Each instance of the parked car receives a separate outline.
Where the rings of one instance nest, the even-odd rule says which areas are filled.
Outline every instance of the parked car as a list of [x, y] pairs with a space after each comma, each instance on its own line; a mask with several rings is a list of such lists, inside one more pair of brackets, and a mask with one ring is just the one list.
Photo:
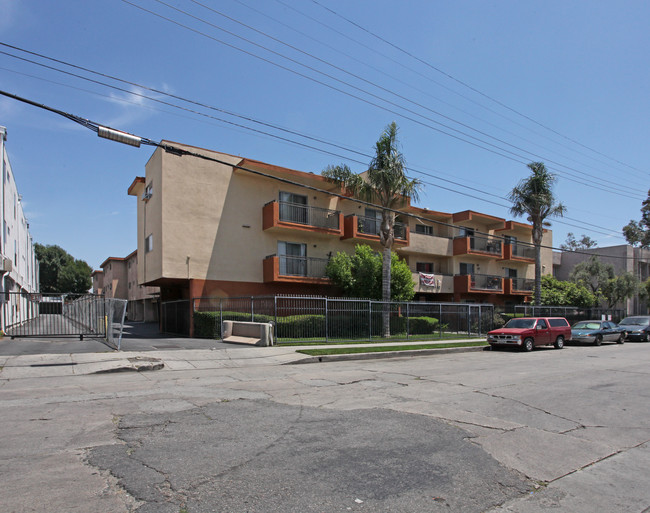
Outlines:
[[609, 321], [595, 320], [588, 320], [586, 321], [580, 321], [574, 324], [571, 331], [572, 332], [571, 339], [574, 342], [585, 342], [600, 346], [604, 340], [623, 344], [626, 336], [626, 330], [614, 323]]
[[627, 336], [627, 340], [639, 340], [644, 342], [648, 341], [650, 334], [650, 316], [629, 316], [620, 321], [619, 326], [625, 329]]
[[528, 318], [514, 318], [510, 320], [501, 328], [490, 331], [487, 336], [487, 342], [494, 348], [512, 346], [517, 346], [526, 351], [532, 351], [535, 346], [553, 345], [560, 350], [564, 345], [564, 341], [571, 339], [571, 328], [567, 320], [563, 318], [530, 317]]

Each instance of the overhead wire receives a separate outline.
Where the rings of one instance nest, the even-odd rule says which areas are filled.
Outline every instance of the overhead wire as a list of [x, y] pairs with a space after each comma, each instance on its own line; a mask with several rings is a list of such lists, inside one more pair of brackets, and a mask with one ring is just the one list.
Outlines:
[[[64, 111], [0, 90], [0, 95], [4, 96], [29, 105], [60, 115], [93, 131], [99, 135], [102, 129], [106, 129], [121, 133], [133, 139], [139, 139], [141, 144], [158, 147], [169, 153], [179, 156], [187, 155], [214, 162], [241, 170], [267, 178], [296, 186], [364, 205], [377, 208], [376, 204], [346, 195], [337, 193], [266, 173], [222, 160], [166, 143], [153, 140], [145, 137], [134, 135]], [[380, 207], [397, 215], [414, 218], [455, 229], [463, 228], [458, 226], [401, 210], [390, 208]], [[475, 230], [476, 233], [499, 239], [505, 240], [505, 237]], [[543, 248], [554, 250], [561, 250], [552, 246], [542, 245]], [[591, 251], [588, 255], [596, 255]], [[530, 245], [522, 242], [521, 244]]]
[[633, 170], [641, 172], [647, 177], [648, 172], [635, 167], [583, 144], [576, 140], [563, 134], [558, 131], [513, 108], [493, 97], [485, 93], [425, 60], [406, 50], [363, 26], [344, 16], [327, 6], [316, 0], [310, 0], [315, 4], [359, 29], [433, 70], [441, 74], [485, 98], [544, 129], [557, 135], [592, 152]]
[[[564, 167], [592, 179], [598, 180], [612, 188], [624, 193], [629, 191], [629, 188], [620, 189], [618, 183], [596, 177], [590, 174], [549, 159], [501, 139], [493, 136], [466, 123], [457, 120], [425, 105], [409, 98], [377, 83], [377, 81], [370, 80], [319, 57], [296, 46], [256, 28], [249, 24], [241, 21], [221, 11], [196, 0], [187, 0], [194, 4], [260, 35], [330, 67], [385, 92], [454, 123], [501, 143], [529, 154], [536, 158], [540, 158], [550, 163]], [[158, 3], [189, 17], [219, 30], [225, 31], [223, 28], [191, 14], [162, 0], [153, 0]], [[226, 32], [252, 44], [250, 40], [226, 30]], [[571, 158], [560, 154], [561, 157], [578, 162]], [[532, 141], [525, 139], [528, 143], [539, 144]], [[424, 118], [436, 122], [430, 118], [423, 116]], [[349, 85], [346, 81], [342, 83]], [[361, 90], [369, 94], [366, 90]], [[404, 109], [406, 107], [398, 106]], [[414, 112], [407, 109], [408, 112]], [[552, 150], [542, 147], [543, 149]]]
[[[605, 162], [595, 157], [579, 151], [572, 147], [557, 141], [549, 137], [545, 134], [537, 131], [526, 125], [518, 122], [487, 106], [455, 90], [408, 66], [402, 61], [393, 58], [386, 54], [381, 52], [375, 47], [367, 45], [360, 41], [336, 29], [319, 19], [313, 17], [303, 12], [295, 7], [281, 0], [274, 0], [278, 3], [290, 9], [300, 15], [342, 36], [358, 45], [363, 47], [374, 53], [415, 74], [460, 97], [487, 111], [492, 113], [514, 124], [565, 148], [575, 152], [602, 164], [606, 164]], [[240, 0], [233, 0], [241, 4], [246, 5]], [[644, 175], [649, 174], [645, 171]], [[638, 168], [632, 168], [634, 171]]]
[[[160, 0], [155, 1], [200, 22], [229, 34], [250, 44], [344, 85], [442, 127], [456, 133], [453, 134], [407, 115], [354, 94], [275, 62], [221, 40], [194, 28], [127, 0], [121, 1], [147, 13], [242, 52], [303, 77], [358, 100], [396, 115], [443, 134], [522, 164], [530, 158], [513, 151], [506, 149], [460, 130], [363, 89], [266, 47], [166, 3]], [[573, 173], [555, 170], [569, 180], [584, 186], [600, 190], [607, 190], [628, 198], [642, 200], [641, 196], [632, 196], [628, 189], [619, 190], [617, 184], [613, 182], [608, 182], [607, 189], [593, 183], [581, 181], [575, 178]], [[586, 176], [591, 180], [607, 181], [598, 178], [576, 169], [516, 146], [459, 122], [452, 121], [515, 149]]]
[[[362, 161], [327, 150], [254, 128], [173, 104], [138, 92], [122, 88], [96, 80], [27, 59], [18, 58], [40, 66], [116, 90], [121, 92], [205, 117], [230, 125], [274, 138], [309, 149], [363, 165], [366, 164]], [[296, 131], [286, 129], [267, 122], [262, 122], [248, 116], [244, 116], [209, 105], [185, 98], [181, 96], [109, 75], [53, 58], [41, 56], [59, 63], [136, 87], [204, 107], [222, 112], [275, 129], [290, 133], [294, 135], [307, 138], [313, 141], [332, 146], [370, 159], [371, 155], [336, 144], [311, 136], [307, 136]], [[408, 170], [434, 179], [480, 193], [481, 196], [464, 193], [454, 189], [422, 180], [422, 183], [504, 208], [509, 208], [508, 206], [485, 198], [485, 194], [500, 199], [507, 199], [503, 197], [488, 193], [483, 190], [452, 180], [446, 179], [416, 168], [409, 166]], [[612, 233], [591, 229], [592, 232], [608, 235]], [[28, 53], [35, 55], [42, 55], [24, 50]], [[11, 46], [1, 42], [0, 45]], [[570, 226], [579, 227], [571, 223]], [[0, 50], [0, 54], [5, 52]]]

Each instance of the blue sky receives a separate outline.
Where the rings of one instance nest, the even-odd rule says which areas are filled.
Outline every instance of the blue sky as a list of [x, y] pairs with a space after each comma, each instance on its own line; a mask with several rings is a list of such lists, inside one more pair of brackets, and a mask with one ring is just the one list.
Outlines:
[[[385, 126], [396, 120], [410, 175], [425, 182], [419, 205], [448, 213], [471, 209], [510, 219], [506, 194], [529, 173], [525, 163], [542, 160], [558, 178], [555, 193], [567, 208], [566, 219], [553, 222], [554, 246], [559, 246], [570, 232], [589, 235], [603, 246], [622, 244], [621, 227], [640, 216], [640, 208], [650, 186], [648, 160], [650, 98], [647, 93], [650, 4], [640, 1], [464, 1], [222, 0], [218, 2], [185, 0], [64, 0], [0, 0], [0, 42], [158, 90], [153, 92], [0, 46], [1, 51], [108, 84], [88, 81], [0, 53], [0, 89], [109, 126], [155, 140], [166, 139], [317, 173], [329, 164], [348, 163], [354, 171], [364, 171], [378, 137]], [[136, 199], [126, 193], [135, 176], [142, 176], [152, 148], [133, 148], [98, 138], [93, 132], [54, 114], [0, 96], [0, 124], [8, 128], [7, 149], [35, 241], [58, 245], [97, 268], [107, 256], [125, 256], [136, 248]], [[274, 137], [230, 124], [223, 120], [279, 136]], [[163, 92], [185, 98], [201, 106], [168, 97]], [[322, 150], [296, 145], [277, 137], [290, 139]]]

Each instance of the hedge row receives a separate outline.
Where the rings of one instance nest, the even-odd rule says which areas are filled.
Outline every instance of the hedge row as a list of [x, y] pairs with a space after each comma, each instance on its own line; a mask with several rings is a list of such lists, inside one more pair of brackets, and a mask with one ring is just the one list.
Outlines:
[[[327, 329], [328, 336], [332, 338], [367, 338], [369, 334], [369, 324], [373, 335], [380, 335], [383, 325], [381, 312], [370, 314], [366, 312], [351, 314], [330, 314]], [[324, 338], [326, 331], [326, 320], [324, 315], [294, 315], [277, 318], [276, 335], [279, 339]], [[409, 335], [421, 335], [432, 334], [440, 328], [438, 319], [431, 317], [416, 317], [390, 316], [390, 323], [391, 335], [406, 334], [408, 329]], [[216, 339], [220, 338], [220, 329], [219, 324], [221, 317], [219, 312], [194, 312], [194, 336], [198, 338], [207, 338]], [[247, 313], [235, 312], [223, 312], [223, 320], [244, 321], [251, 321], [251, 315]], [[276, 317], [256, 314], [254, 318], [255, 322], [276, 322]]]

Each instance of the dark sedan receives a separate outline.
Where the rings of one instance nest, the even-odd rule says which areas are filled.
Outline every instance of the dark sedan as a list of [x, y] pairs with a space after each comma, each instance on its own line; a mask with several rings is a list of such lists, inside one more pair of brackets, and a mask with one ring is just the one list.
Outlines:
[[620, 326], [610, 321], [592, 320], [580, 321], [573, 325], [571, 339], [572, 342], [585, 342], [597, 345], [601, 345], [603, 341], [608, 341], [622, 344], [626, 337], [626, 330]]
[[644, 342], [648, 341], [650, 334], [650, 316], [632, 316], [624, 318], [624, 319], [618, 324], [626, 330], [628, 340], [639, 340]]

